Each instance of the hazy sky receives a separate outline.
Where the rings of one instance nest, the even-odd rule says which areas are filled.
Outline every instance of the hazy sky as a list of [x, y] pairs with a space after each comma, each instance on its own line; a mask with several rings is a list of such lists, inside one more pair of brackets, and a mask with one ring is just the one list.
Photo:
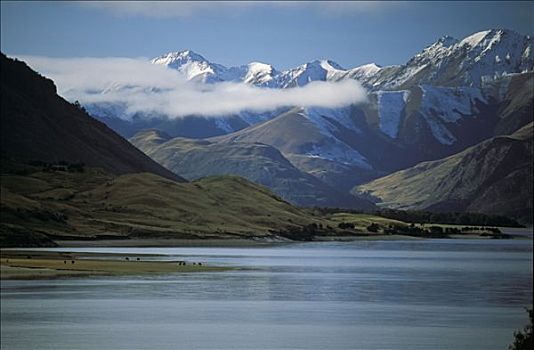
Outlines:
[[329, 58], [348, 68], [371, 62], [385, 65], [405, 63], [410, 57], [445, 34], [460, 38], [487, 28], [509, 28], [524, 34], [534, 34], [534, 2], [317, 2], [313, 3], [293, 2], [258, 3], [250, 2], [163, 2], [159, 3], [127, 2], [17, 2], [1, 1], [1, 51], [9, 55], [25, 55], [61, 57], [152, 57], [171, 51], [192, 49], [212, 61], [227, 65], [238, 65], [257, 60], [272, 64], [279, 69], [285, 69], [319, 58]]

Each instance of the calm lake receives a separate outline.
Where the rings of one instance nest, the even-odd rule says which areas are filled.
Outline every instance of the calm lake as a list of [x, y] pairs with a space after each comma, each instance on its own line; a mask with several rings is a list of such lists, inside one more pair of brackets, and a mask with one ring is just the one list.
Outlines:
[[532, 239], [518, 240], [434, 240], [370, 241], [292, 244], [252, 248], [64, 248], [68, 251], [118, 252], [132, 254], [151, 253], [164, 254], [171, 260], [181, 259], [244, 268], [227, 272], [134, 277], [104, 277], [22, 281], [3, 281], [1, 285], [1, 329], [2, 349], [333, 349], [457, 349], [505, 350], [513, 338], [513, 331], [526, 325], [527, 315], [523, 308], [532, 304]]

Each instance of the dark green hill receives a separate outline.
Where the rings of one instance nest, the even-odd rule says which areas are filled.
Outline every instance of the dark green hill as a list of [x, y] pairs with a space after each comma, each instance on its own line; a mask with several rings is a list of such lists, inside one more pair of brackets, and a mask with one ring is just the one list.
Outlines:
[[72, 104], [57, 95], [55, 86], [52, 81], [37, 74], [23, 62], [11, 59], [1, 53], [1, 151], [2, 161], [40, 161], [56, 163], [62, 161], [73, 163], [81, 162], [89, 166], [99, 167], [116, 174], [150, 172], [178, 181], [185, 181], [158, 164], [102, 123], [92, 118], [80, 107]]

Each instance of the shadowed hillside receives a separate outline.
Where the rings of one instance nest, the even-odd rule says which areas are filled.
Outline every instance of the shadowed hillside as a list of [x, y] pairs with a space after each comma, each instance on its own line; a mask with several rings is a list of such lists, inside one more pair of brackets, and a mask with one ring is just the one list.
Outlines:
[[357, 187], [355, 191], [375, 197], [382, 206], [399, 209], [425, 209], [437, 211], [465, 211], [507, 215], [532, 223], [533, 197], [533, 122], [510, 135], [494, 137], [455, 155], [440, 160], [422, 163], [408, 169], [400, 171]]
[[150, 172], [179, 181], [185, 181], [164, 168], [138, 150], [104, 124], [93, 119], [80, 107], [72, 104], [57, 95], [54, 83], [50, 80], [40, 76], [28, 67], [25, 63], [8, 58], [1, 54], [1, 153], [3, 162], [7, 159], [18, 161], [34, 161], [57, 162], [64, 161], [73, 163], [80, 162], [90, 166], [99, 167], [116, 174]]

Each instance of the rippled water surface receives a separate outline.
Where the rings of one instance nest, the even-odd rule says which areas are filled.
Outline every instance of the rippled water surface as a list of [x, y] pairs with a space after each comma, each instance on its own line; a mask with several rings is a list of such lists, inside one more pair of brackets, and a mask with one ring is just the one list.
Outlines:
[[129, 254], [154, 253], [166, 255], [164, 259], [197, 261], [243, 268], [226, 272], [150, 276], [104, 277], [22, 281], [3, 281], [1, 287], [1, 349], [282, 349], [506, 349], [513, 337], [513, 331], [528, 322], [523, 307], [532, 305], [532, 239], [519, 240], [451, 240], [363, 241], [347, 243], [309, 243], [250, 248], [71, 248], [65, 250], [109, 252], [120, 252]]

